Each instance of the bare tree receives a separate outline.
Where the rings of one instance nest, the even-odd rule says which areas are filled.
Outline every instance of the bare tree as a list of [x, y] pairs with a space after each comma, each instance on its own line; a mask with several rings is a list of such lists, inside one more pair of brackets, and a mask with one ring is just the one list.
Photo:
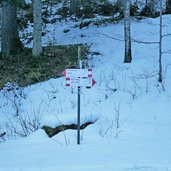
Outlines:
[[42, 10], [41, 12], [42, 8], [42, 4], [41, 0], [34, 0], [33, 3], [33, 13], [34, 23], [33, 38], [33, 47], [32, 54], [33, 56], [38, 57], [41, 55], [42, 51]]

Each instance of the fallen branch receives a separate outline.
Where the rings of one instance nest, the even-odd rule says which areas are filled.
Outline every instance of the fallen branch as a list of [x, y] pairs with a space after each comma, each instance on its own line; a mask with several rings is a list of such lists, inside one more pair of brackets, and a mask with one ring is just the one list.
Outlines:
[[141, 44], [159, 44], [159, 42], [157, 40], [156, 42], [154, 41], [155, 42], [150, 41], [152, 42], [138, 40], [134, 39], [132, 39], [132, 43], [133, 42]]
[[4, 133], [0, 133], [0, 138], [1, 138], [5, 141], [6, 141], [4, 137], [6, 134], [6, 132], [2, 132]]
[[[157, 41], [153, 41], [155, 42], [149, 41], [151, 42], [138, 40], [132, 38], [131, 41], [136, 43], [143, 44], [159, 44], [159, 42]], [[125, 40], [121, 38], [117, 38], [104, 33], [100, 33], [104, 36], [118, 41], [123, 41]]]
[[[46, 133], [49, 137], [52, 137], [57, 134], [61, 132], [69, 129], [76, 130], [77, 129], [77, 125], [76, 124], [72, 124], [70, 125], [60, 125], [55, 128], [52, 128], [47, 126], [43, 126], [42, 128]], [[93, 122], [87, 122], [83, 124], [80, 126], [81, 131], [83, 129], [84, 129], [89, 125], [95, 123]]]

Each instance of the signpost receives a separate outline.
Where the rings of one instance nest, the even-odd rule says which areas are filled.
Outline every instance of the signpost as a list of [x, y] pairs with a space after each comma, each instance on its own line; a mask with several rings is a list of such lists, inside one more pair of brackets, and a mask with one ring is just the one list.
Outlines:
[[77, 87], [78, 87], [78, 100], [77, 117], [77, 144], [80, 144], [80, 95], [81, 87], [85, 87], [89, 88], [93, 86], [96, 82], [95, 81], [92, 77], [92, 70], [91, 68], [85, 69], [81, 69], [82, 65], [81, 67], [80, 52], [80, 46], [78, 46], [78, 69], [66, 69], [62, 74], [66, 76], [66, 86]]
[[[81, 88], [79, 84], [78, 86], [78, 99], [77, 114], [77, 144], [80, 145], [80, 94]], [[77, 60], [78, 64], [77, 64], [79, 69], [83, 68], [82, 67], [81, 58], [80, 59], [81, 51], [80, 53], [81, 50], [79, 45], [78, 48], [78, 62]]]

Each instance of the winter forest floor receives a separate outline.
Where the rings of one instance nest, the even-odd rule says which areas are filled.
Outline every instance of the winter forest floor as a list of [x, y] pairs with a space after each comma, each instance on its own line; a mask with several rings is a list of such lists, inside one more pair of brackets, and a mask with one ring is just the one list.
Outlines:
[[[0, 170], [7, 171], [99, 171], [171, 171], [171, 136], [170, 132], [171, 128], [171, 68], [170, 47], [170, 30], [171, 24], [170, 19], [171, 15], [163, 15], [163, 35], [168, 34], [163, 39], [163, 53], [162, 57], [163, 65], [163, 76], [164, 80], [162, 86], [158, 81], [158, 44], [148, 43], [142, 42], [155, 42], [159, 40], [159, 18], [138, 20], [133, 20], [131, 26], [132, 40], [132, 50], [133, 60], [131, 64], [123, 64], [124, 46], [123, 23], [113, 24], [107, 24], [99, 26], [90, 25], [81, 29], [73, 27], [81, 22], [67, 21], [48, 25], [49, 32], [43, 38], [44, 46], [55, 37], [58, 45], [68, 45], [85, 44], [89, 46], [88, 63], [93, 70], [93, 77], [97, 83], [90, 89], [81, 88], [81, 123], [88, 121], [97, 121], [85, 129], [81, 131], [81, 145], [76, 145], [76, 130], [71, 130], [63, 131], [50, 139], [42, 129], [30, 133], [33, 128], [29, 123], [29, 130], [22, 129], [21, 120], [27, 120], [40, 128], [45, 125], [51, 127], [55, 127], [60, 124], [69, 124], [76, 123], [77, 113], [77, 88], [70, 88], [65, 86], [65, 77], [54, 78], [25, 87], [19, 88], [14, 87], [11, 92], [4, 88], [0, 92], [0, 130], [7, 132], [6, 141], [0, 140]], [[28, 133], [31, 134], [25, 138], [19, 136], [19, 134], [23, 136]], [[62, 31], [67, 29], [71, 30], [66, 33]], [[29, 43], [28, 47], [33, 46]]]

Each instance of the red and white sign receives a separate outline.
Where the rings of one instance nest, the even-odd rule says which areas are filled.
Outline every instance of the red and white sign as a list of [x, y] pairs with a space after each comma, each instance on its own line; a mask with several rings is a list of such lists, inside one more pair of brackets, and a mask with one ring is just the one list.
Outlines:
[[64, 76], [65, 74], [66, 78], [66, 86], [81, 87], [91, 87], [96, 83], [95, 80], [92, 79], [92, 69], [90, 68], [88, 69], [66, 69], [63, 73]]
[[71, 77], [69, 78], [74, 77], [92, 77], [92, 69], [90, 68], [88, 69], [66, 69], [65, 72], [65, 76], [67, 77]]
[[84, 87], [91, 87], [92, 85], [92, 78], [88, 77], [79, 77], [77, 78], [66, 78], [66, 86], [70, 86], [77, 87], [77, 86]]

